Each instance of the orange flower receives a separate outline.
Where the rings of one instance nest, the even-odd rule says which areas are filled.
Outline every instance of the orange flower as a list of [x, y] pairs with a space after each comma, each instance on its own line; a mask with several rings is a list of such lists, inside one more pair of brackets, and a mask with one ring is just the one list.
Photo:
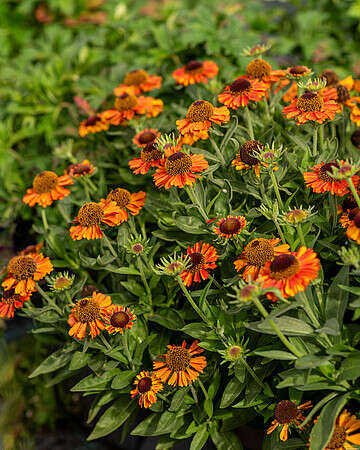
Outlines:
[[236, 155], [236, 158], [232, 162], [232, 166], [234, 166], [236, 170], [249, 170], [253, 169], [257, 177], [261, 176], [260, 175], [260, 169], [261, 165], [260, 161], [256, 157], [256, 153], [263, 149], [264, 145], [260, 142], [255, 140], [251, 140], [245, 142], [241, 147], [239, 151]]
[[219, 108], [215, 107], [207, 101], [201, 100], [197, 100], [190, 105], [185, 119], [176, 120], [177, 127], [182, 136], [181, 143], [191, 145], [200, 139], [208, 139], [209, 135], [208, 131], [213, 123], [219, 124], [228, 122], [230, 118], [230, 114], [228, 108], [224, 106]]
[[170, 147], [165, 150], [165, 154], [166, 158], [159, 161], [159, 165], [154, 175], [153, 176], [156, 187], [164, 187], [168, 189], [174, 186], [182, 188], [188, 185], [194, 184], [199, 176], [198, 174], [209, 168], [208, 162], [207, 162], [202, 154], [189, 154], [179, 150], [179, 147]]
[[78, 223], [78, 224], [70, 228], [70, 235], [73, 240], [78, 240], [85, 239], [89, 240], [102, 238], [103, 234], [100, 228], [100, 224], [104, 223], [112, 227], [118, 224], [117, 217], [121, 212], [121, 211], [114, 201], [106, 201], [102, 200], [100, 203], [90, 202], [84, 204], [80, 209], [77, 216], [72, 223]]
[[169, 345], [167, 346], [168, 350], [166, 354], [158, 356], [161, 358], [165, 358], [165, 361], [155, 361], [153, 365], [156, 375], [164, 382], [168, 381], [168, 385], [184, 387], [196, 380], [203, 371], [207, 364], [205, 356], [195, 356], [205, 351], [197, 345], [199, 341], [194, 341], [188, 350], [186, 342], [184, 340], [181, 346]]
[[109, 202], [115, 203], [118, 209], [118, 212], [115, 218], [117, 226], [118, 225], [128, 220], [128, 212], [132, 214], [133, 216], [138, 215], [145, 203], [146, 193], [140, 190], [138, 193], [131, 193], [124, 189], [120, 188], [116, 188], [111, 191], [108, 195], [106, 200], [102, 199], [100, 203], [102, 206]]
[[19, 252], [20, 257], [21, 256], [25, 256], [33, 254], [38, 254], [42, 247], [43, 247], [43, 243], [37, 243], [39, 244], [31, 245], [27, 246], [26, 248]]
[[124, 93], [115, 99], [115, 108], [101, 112], [102, 119], [112, 125], [120, 125], [124, 122], [126, 122], [134, 118], [135, 114], [145, 114], [146, 108], [146, 101], [144, 96], [136, 97], [134, 94]]
[[286, 75], [292, 78], [301, 78], [307, 76], [311, 73], [311, 68], [310, 70], [307, 66], [301, 65], [294, 65], [296, 66], [288, 67], [285, 71], [285, 75]]
[[[329, 192], [334, 195], [343, 196], [349, 192], [349, 188], [346, 179], [335, 179], [331, 176], [332, 168], [340, 168], [340, 165], [344, 164], [345, 162], [341, 160], [337, 162], [333, 161], [327, 163], [323, 162], [314, 166], [309, 169], [309, 172], [304, 172], [303, 174], [306, 186], [312, 188], [314, 192], [319, 193]], [[351, 178], [355, 186], [359, 183], [359, 177], [355, 175]]]
[[254, 79], [261, 81], [269, 88], [273, 82], [274, 83], [279, 82], [285, 75], [285, 70], [272, 70], [272, 66], [267, 62], [260, 58], [254, 60], [249, 63], [246, 69], [246, 74], [249, 78]]
[[30, 299], [31, 294], [27, 294], [26, 297], [15, 293], [14, 289], [9, 290], [5, 290], [1, 296], [0, 305], [0, 317], [4, 319], [9, 319], [14, 317], [14, 312], [15, 308], [21, 308], [24, 302]]
[[92, 133], [97, 133], [103, 131], [107, 131], [109, 127], [109, 123], [103, 118], [101, 114], [97, 114], [91, 116], [87, 119], [81, 122], [78, 132], [81, 137], [85, 137], [87, 134]]
[[297, 96], [297, 83], [295, 82], [293, 82], [290, 87], [284, 95], [283, 97], [283, 101], [286, 103], [289, 103], [293, 101]]
[[136, 135], [133, 139], [133, 143], [137, 145], [137, 146], [141, 148], [145, 147], [150, 144], [153, 144], [160, 135], [160, 132], [156, 129], [145, 129], [136, 134]]
[[114, 89], [114, 93], [116, 96], [120, 96], [125, 93], [134, 95], [138, 95], [142, 92], [148, 92], [152, 90], [161, 88], [162, 78], [159, 76], [148, 74], [145, 70], [139, 69], [128, 72], [125, 77], [124, 82]]
[[334, 449], [341, 450], [355, 450], [359, 447], [354, 447], [353, 445], [360, 446], [360, 421], [355, 415], [351, 415], [346, 409], [336, 418], [335, 425], [331, 438], [324, 449], [325, 450], [330, 450]]
[[100, 331], [105, 329], [104, 321], [113, 308], [110, 297], [98, 292], [93, 292], [92, 297], [88, 297], [78, 300], [72, 309], [68, 319], [68, 323], [70, 326], [69, 335], [81, 340], [86, 337], [87, 328], [89, 327], [91, 339], [93, 339], [100, 334]]
[[351, 209], [348, 213], [344, 213], [339, 220], [342, 226], [342, 227], [346, 229], [346, 234], [348, 238], [353, 240], [359, 244], [360, 244], [360, 212], [358, 207]]
[[213, 269], [217, 267], [216, 262], [218, 258], [216, 248], [207, 243], [196, 242], [193, 247], [188, 247], [187, 251], [187, 255], [190, 259], [190, 267], [181, 272], [180, 276], [185, 286], [190, 286], [194, 280], [194, 282], [201, 282], [201, 280], [206, 280], [209, 276], [207, 269]]
[[266, 94], [267, 86], [263, 83], [255, 79], [250, 79], [246, 76], [242, 76], [235, 79], [235, 81], [231, 84], [226, 86], [222, 93], [218, 94], [218, 101], [223, 104], [231, 108], [236, 110], [240, 107], [244, 107], [248, 105], [249, 101], [256, 102], [260, 101]]
[[330, 69], [326, 69], [321, 73], [320, 78], [325, 78], [326, 80], [326, 87], [329, 88], [335, 87], [338, 83], [339, 83], [340, 79], [337, 73], [334, 71]]
[[65, 172], [65, 174], [70, 176], [74, 178], [82, 177], [83, 176], [92, 174], [95, 170], [95, 167], [91, 164], [89, 160], [84, 160], [82, 163], [74, 164], [69, 165]]
[[152, 97], [143, 97], [143, 104], [142, 108], [139, 113], [140, 114], [146, 114], [147, 119], [148, 118], [157, 117], [163, 110], [163, 101], [160, 99], [156, 99]]
[[53, 171], [42, 171], [34, 179], [32, 188], [27, 189], [26, 193], [23, 198], [23, 202], [31, 207], [32, 207], [38, 204], [44, 208], [51, 205], [54, 200], [61, 200], [70, 194], [70, 190], [63, 187], [73, 184], [73, 180], [68, 175], [58, 176]]
[[150, 373], [146, 371], [142, 371], [136, 377], [135, 382], [134, 380], [135, 389], [131, 390], [131, 399], [139, 395], [139, 406], [141, 407], [148, 408], [157, 402], [156, 393], [163, 390], [163, 384], [157, 376], [155, 372], [150, 375]]
[[6, 291], [14, 287], [15, 294], [19, 294], [22, 296], [26, 296], [36, 290], [35, 287], [35, 282], [43, 278], [53, 270], [53, 266], [48, 257], [46, 257], [42, 254], [31, 253], [25, 256], [16, 256], [11, 259], [8, 264], [7, 269], [8, 274], [2, 284], [2, 286]]
[[238, 259], [233, 262], [238, 273], [244, 268], [245, 269], [242, 275], [243, 281], [249, 282], [249, 276], [251, 280], [255, 280], [258, 276], [265, 263], [273, 260], [275, 256], [289, 252], [289, 246], [286, 244], [280, 244], [281, 240], [277, 238], [266, 239], [264, 238], [258, 238], [251, 241], [244, 249], [244, 250]]
[[352, 122], [354, 122], [359, 128], [360, 126], [360, 96], [358, 97], [352, 97], [349, 102], [349, 106], [351, 110], [350, 118]]
[[[278, 288], [281, 292], [284, 298], [292, 297], [306, 289], [310, 282], [316, 278], [320, 269], [320, 263], [316, 253], [311, 249], [301, 246], [298, 251], [289, 253], [283, 253], [274, 257], [272, 261], [266, 262], [261, 272], [259, 279], [264, 289], [271, 288]], [[267, 294], [272, 301], [276, 301], [278, 299], [272, 294]]]
[[126, 308], [126, 309], [122, 306], [114, 306], [110, 314], [104, 320], [105, 324], [105, 328], [110, 334], [119, 332], [120, 334], [124, 333], [126, 329], [131, 329], [133, 326], [136, 319], [136, 315], [131, 312], [130, 308]]
[[175, 80], [177, 84], [181, 84], [185, 86], [197, 83], [207, 83], [208, 79], [212, 79], [217, 75], [219, 70], [217, 65], [211, 61], [206, 61], [202, 62], [194, 60], [191, 60], [187, 65], [182, 67], [175, 70], [172, 75]]
[[280, 433], [280, 437], [281, 441], [286, 441], [288, 438], [288, 430], [290, 426], [295, 424], [298, 428], [305, 419], [302, 413], [303, 411], [312, 407], [311, 400], [299, 406], [296, 405], [296, 403], [289, 400], [282, 400], [276, 404], [275, 411], [275, 419], [272, 423], [271, 427], [267, 430], [267, 434], [271, 434], [279, 425], [282, 428]]
[[235, 216], [229, 215], [225, 218], [223, 218], [216, 222], [217, 226], [213, 228], [213, 232], [222, 237], [226, 239], [232, 238], [238, 236], [243, 229], [245, 228], [246, 224], [246, 219], [242, 216]]
[[321, 124], [328, 119], [333, 120], [337, 112], [339, 112], [339, 106], [336, 101], [337, 95], [335, 89], [328, 89], [322, 94], [309, 91], [305, 91], [305, 93], [292, 101], [290, 105], [283, 108], [282, 112], [287, 119], [291, 119], [295, 118], [297, 121], [297, 125], [302, 125], [308, 121], [312, 121]]
[[141, 151], [140, 157], [133, 159], [129, 161], [129, 167], [133, 170], [134, 174], [141, 174], [143, 175], [148, 173], [151, 167], [159, 167], [164, 155], [162, 151], [158, 147], [156, 143], [150, 143], [144, 147]]
[[354, 83], [352, 76], [348, 76], [343, 80], [339, 81], [339, 83], [335, 86], [337, 97], [337, 102], [342, 105], [352, 108], [352, 104], [350, 95], [350, 91], [352, 90]]

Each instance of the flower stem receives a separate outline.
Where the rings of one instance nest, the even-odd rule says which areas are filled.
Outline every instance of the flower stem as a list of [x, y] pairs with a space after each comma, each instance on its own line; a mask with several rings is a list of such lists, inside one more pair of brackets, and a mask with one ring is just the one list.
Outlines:
[[178, 275], [176, 278], [181, 289], [189, 302], [193, 308], [205, 323], [209, 325], [209, 322], [207, 318], [203, 312], [198, 307], [188, 291], [183, 283], [183, 282], [180, 276]]
[[313, 152], [312, 156], [316, 156], [317, 154], [317, 145], [318, 131], [317, 126], [314, 126], [313, 135]]
[[45, 231], [46, 232], [47, 232], [49, 228], [47, 219], [46, 214], [46, 210], [45, 208], [41, 208], [41, 212], [42, 220]]
[[300, 224], [296, 224], [296, 229], [299, 235], [300, 241], [303, 246], [306, 246], [306, 244], [304, 236], [301, 225]]
[[222, 153], [219, 148], [214, 139], [211, 138], [210, 141], [222, 165], [225, 166], [226, 164], [225, 158], [224, 157]]
[[132, 369], [133, 370], [135, 370], [135, 367], [129, 350], [127, 336], [126, 330], [121, 336], [123, 343], [124, 349], [129, 362]]
[[286, 240], [282, 230], [276, 218], [274, 217], [273, 216], [273, 221], [278, 232], [278, 233], [282, 240], [284, 244], [286, 244]]
[[296, 347], [287, 339], [273, 320], [268, 318], [269, 314], [268, 313], [259, 300], [260, 299], [254, 298], [253, 301], [256, 306], [265, 319], [267, 319], [269, 324], [275, 332], [276, 334], [282, 342], [294, 355], [298, 357], [298, 358], [302, 356], [302, 353], [298, 351]]
[[245, 111], [245, 113], [248, 129], [249, 136], [252, 141], [254, 138], [254, 134], [252, 122], [251, 117], [249, 111], [249, 110], [246, 106]]
[[359, 208], [360, 208], [360, 199], [355, 187], [353, 183], [352, 177], [350, 177], [346, 179], [350, 189]]
[[284, 210], [284, 206], [282, 201], [278, 185], [275, 174], [274, 174], [273, 170], [270, 170], [270, 175], [273, 185], [275, 191], [276, 197], [280, 206], [282, 210]]
[[133, 216], [130, 216], [128, 222], [131, 234], [132, 233], [135, 237], [137, 234], [136, 227], [135, 225]]
[[46, 294], [44, 290], [40, 287], [38, 283], [36, 283], [36, 287], [38, 291], [41, 295], [48, 303], [50, 305], [61, 315], [63, 315], [62, 311], [57, 305], [55, 301]]
[[99, 334], [101, 335], [99, 335], [102, 342], [108, 350], [112, 350], [112, 347], [111, 346], [106, 339], [102, 333]]
[[241, 357], [240, 360], [242, 364], [243, 364], [250, 374], [259, 385], [260, 386], [261, 386], [264, 390], [265, 386], [262, 382], [258, 377], [254, 371], [249, 365], [244, 358]]
[[194, 205], [196, 205], [204, 220], [207, 221], [208, 219], [208, 217], [201, 204], [198, 200], [196, 195], [195, 195], [192, 187], [190, 187], [186, 186], [185, 188], [191, 201], [192, 201]]
[[140, 271], [142, 281], [146, 290], [150, 303], [151, 305], [152, 303], [152, 297], [151, 290], [147, 281], [145, 274], [143, 262], [142, 263], [141, 257], [138, 257], [137, 259], [139, 271]]
[[324, 149], [324, 127], [325, 126], [321, 125], [319, 127], [319, 138], [320, 150], [323, 151]]
[[204, 394], [206, 400], [208, 398], [208, 394], [201, 380], [199, 379], [201, 378], [198, 378], [198, 382]]
[[264, 102], [266, 117], [269, 121], [270, 119], [270, 113], [268, 101], [265, 95], [264, 100]]
[[120, 259], [119, 261], [118, 255], [112, 245], [109, 239], [104, 232], [103, 237], [104, 241], [109, 249], [112, 255], [115, 257], [119, 264], [120, 264]]

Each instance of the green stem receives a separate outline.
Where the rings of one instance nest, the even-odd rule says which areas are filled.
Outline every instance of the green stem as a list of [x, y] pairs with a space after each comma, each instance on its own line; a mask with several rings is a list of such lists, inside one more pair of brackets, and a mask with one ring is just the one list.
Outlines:
[[319, 127], [319, 138], [320, 150], [323, 151], [324, 149], [324, 127], [325, 126], [321, 125]]
[[275, 225], [279, 235], [281, 238], [284, 244], [286, 244], [286, 240], [282, 230], [276, 218], [274, 217], [273, 216], [273, 221]]
[[133, 216], [130, 216], [128, 222], [131, 234], [132, 233], [135, 237], [137, 234], [136, 227], [135, 225]]
[[275, 191], [276, 197], [280, 206], [282, 210], [284, 210], [284, 206], [282, 201], [278, 185], [275, 174], [274, 174], [273, 170], [270, 170], [270, 175], [273, 185]]
[[330, 124], [331, 130], [331, 137], [333, 140], [336, 136], [336, 126], [335, 124], [331, 122]]
[[350, 177], [346, 179], [350, 189], [359, 208], [360, 208], [360, 199], [358, 194], [354, 185], [351, 177]]
[[102, 333], [99, 334], [101, 335], [99, 335], [102, 342], [105, 346], [107, 349], [108, 350], [112, 350], [112, 347], [111, 346], [106, 339]]
[[41, 295], [48, 303], [50, 305], [61, 315], [63, 315], [63, 314], [62, 310], [58, 307], [55, 301], [47, 295], [44, 291], [39, 285], [40, 284], [36, 283], [36, 287], [38, 291]]
[[98, 191], [97, 190], [97, 188], [94, 184], [89, 177], [85, 177], [86, 182], [89, 186], [91, 191], [94, 192]]
[[198, 382], [204, 394], [206, 400], [207, 398], [208, 400], [208, 394], [201, 380], [199, 379], [201, 378], [198, 378]]
[[296, 347], [287, 339], [273, 320], [268, 318], [269, 314], [268, 313], [259, 300], [260, 299], [254, 298], [253, 301], [256, 306], [265, 319], [267, 319], [269, 324], [275, 332], [276, 334], [282, 342], [294, 355], [298, 357], [298, 358], [302, 356], [302, 353], [298, 351]]
[[151, 290], [147, 281], [145, 274], [143, 262], [142, 263], [141, 257], [138, 257], [137, 259], [139, 271], [140, 271], [141, 278], [145, 288], [151, 305], [152, 305], [152, 297]]
[[134, 369], [135, 371], [135, 367], [132, 359], [131, 356], [128, 345], [126, 329], [125, 331], [121, 336], [123, 343], [124, 349], [128, 360], [133, 371]]
[[296, 229], [299, 235], [300, 241], [303, 246], [306, 246], [306, 244], [304, 236], [301, 225], [300, 224], [296, 224]]
[[265, 95], [264, 99], [265, 111], [267, 119], [270, 120], [270, 113], [268, 101]]
[[317, 154], [317, 145], [318, 131], [317, 126], [314, 126], [313, 135], [313, 152], [312, 156], [316, 156]]
[[186, 186], [185, 188], [188, 195], [193, 204], [196, 205], [204, 220], [207, 221], [208, 219], [208, 217], [201, 204], [198, 200], [196, 196], [193, 191], [192, 187]]
[[42, 220], [45, 232], [47, 232], [49, 228], [47, 219], [46, 214], [46, 210], [45, 208], [41, 208], [41, 212]]
[[214, 139], [210, 138], [210, 141], [222, 165], [225, 166], [226, 164], [226, 163], [225, 159], [220, 150]]
[[193, 386], [193, 384], [190, 384], [190, 388], [194, 399], [195, 403], [198, 404], [198, 400], [196, 392]]
[[68, 290], [66, 290], [65, 293], [66, 297], [69, 302], [70, 305], [72, 302], [72, 298], [71, 300], [70, 294]]
[[248, 107], [246, 107], [245, 110], [245, 115], [247, 123], [249, 136], [252, 141], [254, 138], [254, 134], [252, 122]]
[[180, 276], [178, 275], [176, 278], [181, 289], [189, 302], [193, 308], [205, 323], [210, 326], [207, 318], [203, 312], [198, 307], [186, 288]]
[[118, 255], [112, 245], [109, 239], [106, 235], [107, 234], [103, 233], [103, 237], [104, 241], [109, 249], [111, 253], [116, 259], [119, 264], [120, 266], [121, 264], [121, 263], [118, 257]]
[[248, 371], [250, 374], [259, 385], [260, 386], [261, 386], [264, 390], [265, 386], [262, 382], [258, 377], [254, 371], [249, 365], [244, 358], [241, 357], [240, 360], [245, 367]]

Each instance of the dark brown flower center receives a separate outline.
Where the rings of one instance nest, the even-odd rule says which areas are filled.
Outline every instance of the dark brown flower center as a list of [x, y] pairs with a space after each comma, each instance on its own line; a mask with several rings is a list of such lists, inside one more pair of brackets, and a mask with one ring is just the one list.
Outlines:
[[202, 71], [203, 63], [199, 61], [195, 60], [191, 60], [185, 67], [185, 71], [188, 72], [193, 73], [197, 73]]
[[297, 418], [299, 414], [299, 411], [295, 403], [291, 401], [287, 400], [283, 400], [283, 401], [278, 402], [275, 408], [275, 417], [277, 421], [281, 424], [289, 424]]
[[261, 238], [253, 240], [244, 248], [245, 257], [249, 264], [260, 267], [264, 265], [267, 261], [271, 261], [274, 257], [274, 248], [272, 244], [267, 239]]
[[58, 177], [54, 172], [48, 171], [43, 171], [36, 176], [33, 182], [33, 187], [36, 193], [39, 194], [49, 193], [50, 192], [57, 187], [58, 183]]
[[326, 86], [328, 87], [332, 87], [338, 84], [340, 80], [339, 75], [338, 77], [337, 73], [332, 70], [324, 70], [321, 74], [320, 76], [321, 78], [325, 78], [327, 82]]
[[344, 448], [342, 444], [345, 444], [347, 439], [347, 435], [346, 431], [342, 426], [336, 425], [335, 426], [330, 442], [326, 445], [326, 449], [340, 449]]
[[346, 211], [351, 210], [355, 208], [357, 208], [357, 204], [353, 196], [352, 195], [348, 195], [344, 200], [341, 206], [342, 206], [343, 210]]
[[103, 216], [103, 210], [99, 204], [92, 202], [83, 205], [80, 209], [77, 218], [78, 221], [81, 226], [87, 227], [99, 225]]
[[136, 97], [132, 95], [125, 93], [115, 99], [115, 108], [120, 111], [128, 111], [133, 109], [138, 103], [138, 101]]
[[358, 212], [354, 217], [353, 219], [354, 221], [355, 226], [358, 228], [360, 228], [360, 212]]
[[337, 93], [338, 99], [337, 97], [337, 102], [340, 103], [344, 103], [348, 100], [350, 99], [350, 94], [346, 86], [339, 84], [336, 87]]
[[300, 263], [294, 255], [288, 254], [280, 254], [282, 255], [275, 256], [274, 259], [270, 265], [270, 277], [277, 280], [281, 280], [285, 279], [290, 278], [297, 273], [300, 267]]
[[151, 377], [144, 377], [140, 379], [137, 386], [140, 393], [142, 394], [147, 392], [151, 390], [152, 385], [152, 381]]
[[108, 196], [108, 199], [116, 202], [117, 206], [123, 208], [128, 205], [129, 201], [130, 203], [131, 196], [130, 192], [125, 189], [120, 188], [116, 188], [111, 191]]
[[85, 175], [91, 173], [91, 167], [89, 166], [91, 165], [79, 163], [81, 164], [73, 164], [68, 168], [67, 173], [73, 176], [79, 175], [77, 176]]
[[188, 270], [193, 273], [198, 272], [201, 270], [205, 263], [205, 258], [203, 254], [199, 252], [195, 252], [188, 255], [188, 256], [190, 259], [191, 265], [189, 269]]
[[258, 159], [254, 156], [254, 154], [264, 148], [263, 144], [255, 140], [251, 140], [246, 142], [241, 146], [239, 153], [240, 160], [245, 164], [250, 165], [248, 166], [253, 166], [259, 163]]
[[331, 162], [323, 165], [320, 169], [318, 173], [318, 176], [321, 181], [328, 182], [334, 181], [334, 179], [330, 174], [329, 176], [328, 172], [332, 173], [332, 167], [339, 168], [339, 165], [336, 163]]
[[251, 85], [251, 83], [247, 80], [243, 78], [238, 78], [240, 79], [236, 79], [230, 86], [230, 91], [235, 94], [238, 94], [243, 92], [249, 89]]
[[124, 311], [119, 311], [113, 313], [110, 320], [111, 325], [116, 328], [123, 328], [129, 323], [130, 319], [129, 315]]
[[9, 262], [7, 268], [8, 272], [18, 281], [33, 277], [36, 271], [37, 267], [36, 263], [31, 257], [25, 256], [14, 256]]
[[176, 152], [168, 157], [165, 162], [165, 168], [167, 173], [172, 176], [177, 175], [183, 175], [189, 172], [192, 166], [192, 160], [190, 156], [185, 153], [181, 152]]
[[157, 161], [162, 158], [163, 154], [161, 150], [158, 148], [156, 144], [152, 143], [145, 145], [145, 147], [141, 150], [141, 159], [145, 162], [152, 162]]
[[212, 117], [214, 110], [214, 106], [213, 108], [212, 104], [207, 101], [201, 100], [197, 100], [191, 104], [188, 110], [186, 117], [189, 120], [193, 122], [203, 122], [208, 120]]
[[236, 234], [242, 227], [241, 223], [240, 222], [237, 218], [233, 218], [231, 217], [226, 219], [220, 224], [219, 228], [222, 233], [228, 235]]
[[306, 66], [302, 65], [296, 65], [292, 67], [291, 67], [289, 71], [292, 75], [302, 75], [308, 72], [309, 70]]
[[125, 78], [124, 83], [129, 86], [138, 86], [143, 83], [147, 81], [148, 77], [147, 73], [144, 70], [141, 69], [137, 70], [133, 70], [126, 74]]
[[177, 372], [185, 370], [190, 366], [191, 357], [187, 349], [181, 346], [175, 346], [168, 350], [166, 357], [166, 364], [172, 372]]
[[79, 300], [76, 304], [74, 308], [73, 313], [78, 320], [83, 323], [89, 323], [94, 321], [100, 318], [101, 309], [99, 305], [94, 298], [86, 298]]
[[143, 252], [144, 248], [142, 244], [138, 243], [137, 243], [132, 246], [132, 250], [133, 252], [138, 254]]
[[360, 150], [360, 128], [359, 128], [355, 130], [351, 136], [351, 141], [354, 146]]
[[156, 133], [153, 132], [149, 130], [145, 131], [144, 131], [140, 134], [138, 139], [141, 144], [148, 144], [153, 142], [156, 138]]
[[15, 290], [13, 289], [9, 289], [11, 290], [5, 290], [2, 295], [1, 298], [1, 302], [10, 305], [14, 304], [15, 302], [20, 300], [21, 298], [19, 294], [15, 294]]
[[256, 59], [249, 63], [246, 69], [246, 73], [249, 77], [254, 78], [261, 80], [265, 77], [270, 75], [271, 71], [272, 68], [270, 64], [265, 61], [261, 59]]
[[98, 115], [92, 115], [94, 116], [90, 116], [85, 122], [85, 126], [94, 126], [97, 122], [101, 121], [101, 117]]
[[314, 92], [307, 91], [297, 99], [297, 107], [300, 111], [305, 112], [321, 111], [324, 102], [322, 97], [318, 94]]

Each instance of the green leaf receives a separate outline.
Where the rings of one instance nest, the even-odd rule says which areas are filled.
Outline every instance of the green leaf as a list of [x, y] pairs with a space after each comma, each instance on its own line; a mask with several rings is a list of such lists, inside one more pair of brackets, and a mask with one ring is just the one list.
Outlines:
[[192, 216], [178, 216], [175, 220], [176, 224], [179, 228], [187, 233], [192, 234], [207, 234], [208, 232], [204, 227], [202, 220], [196, 217]]
[[87, 440], [93, 440], [107, 435], [111, 433], [121, 426], [128, 418], [136, 407], [136, 403], [130, 400], [129, 401], [129, 396], [125, 395], [116, 400], [114, 404], [109, 407], [99, 419], [95, 426], [95, 427], [91, 434], [88, 436]]
[[207, 425], [205, 424], [204, 423], [196, 433], [193, 438], [190, 446], [190, 450], [201, 450], [204, 446], [209, 437], [209, 433], [207, 429]]
[[161, 310], [157, 310], [157, 314], [153, 314], [148, 316], [148, 320], [150, 320], [159, 324], [166, 328], [173, 330], [181, 330], [184, 326], [184, 321], [180, 314], [177, 311], [169, 309], [165, 309]]
[[310, 437], [311, 439], [310, 450], [323, 450], [323, 449], [329, 441], [332, 435], [334, 428], [335, 421], [338, 415], [342, 409], [345, 405], [347, 401], [348, 394], [344, 394], [329, 401], [326, 405], [322, 410], [318, 419], [312, 430]]
[[215, 429], [211, 431], [211, 438], [217, 449], [218, 450], [243, 450], [243, 446], [239, 438], [235, 433], [231, 432], [220, 432]]
[[63, 352], [65, 350], [61, 349], [48, 356], [29, 376], [29, 378], [33, 378], [39, 375], [49, 373], [57, 370], [64, 366], [69, 362], [72, 357], [72, 353]]
[[180, 330], [187, 334], [196, 339], [200, 339], [201, 340], [206, 338], [208, 334], [211, 330], [208, 326], [203, 323], [198, 322], [194, 322], [186, 325]]
[[133, 380], [135, 376], [135, 372], [131, 370], [127, 370], [120, 373], [115, 376], [112, 381], [111, 386], [112, 389], [122, 389], [129, 385]]
[[245, 386], [244, 384], [240, 383], [240, 381], [235, 377], [233, 377], [229, 382], [226, 387], [223, 394], [221, 401], [220, 408], [225, 408], [231, 405], [234, 401], [240, 394], [244, 388]]
[[76, 351], [73, 355], [69, 366], [69, 370], [77, 370], [87, 365], [91, 358], [91, 354], [78, 351]]
[[349, 285], [349, 266], [343, 266], [333, 280], [328, 290], [325, 306], [326, 319], [336, 318], [340, 324], [342, 324], [343, 318], [345, 312], [349, 297], [349, 293], [340, 287], [340, 285]]
[[328, 364], [328, 363], [331, 358], [330, 356], [308, 355], [306, 355], [296, 360], [295, 365], [296, 368], [300, 370], [314, 368]]
[[118, 267], [110, 265], [107, 266], [103, 268], [106, 270], [115, 273], [125, 275], [140, 275], [140, 273], [137, 269], [129, 267]]
[[[303, 321], [289, 316], [283, 316], [278, 318], [274, 318], [273, 320], [283, 333], [288, 336], [297, 336], [308, 335], [313, 333], [313, 329], [310, 325]], [[260, 332], [267, 334], [275, 335], [276, 334], [269, 323], [265, 318], [264, 320], [250, 323], [246, 323], [245, 326], [250, 329], [255, 331]]]
[[204, 409], [210, 419], [212, 417], [214, 408], [212, 399], [208, 398], [204, 401]]
[[184, 402], [188, 389], [187, 388], [184, 388], [177, 390], [172, 399], [169, 409], [170, 412], [174, 412], [180, 409]]
[[94, 375], [90, 375], [78, 382], [71, 390], [73, 392], [77, 392], [103, 390], [106, 388], [109, 382], [113, 377], [121, 371], [116, 368], [105, 372], [99, 376]]
[[348, 380], [353, 381], [357, 379], [360, 375], [360, 352], [354, 352], [343, 361], [340, 368], [339, 375], [339, 381]]
[[175, 430], [182, 425], [183, 421], [183, 417], [179, 416], [171, 412], [167, 411], [162, 414], [153, 414], [148, 417], [137, 426], [131, 433], [131, 435], [148, 436], [157, 436], [170, 433]]
[[254, 354], [264, 357], [272, 359], [283, 360], [296, 360], [296, 356], [288, 352], [279, 350], [271, 350], [267, 351], [254, 351]]

